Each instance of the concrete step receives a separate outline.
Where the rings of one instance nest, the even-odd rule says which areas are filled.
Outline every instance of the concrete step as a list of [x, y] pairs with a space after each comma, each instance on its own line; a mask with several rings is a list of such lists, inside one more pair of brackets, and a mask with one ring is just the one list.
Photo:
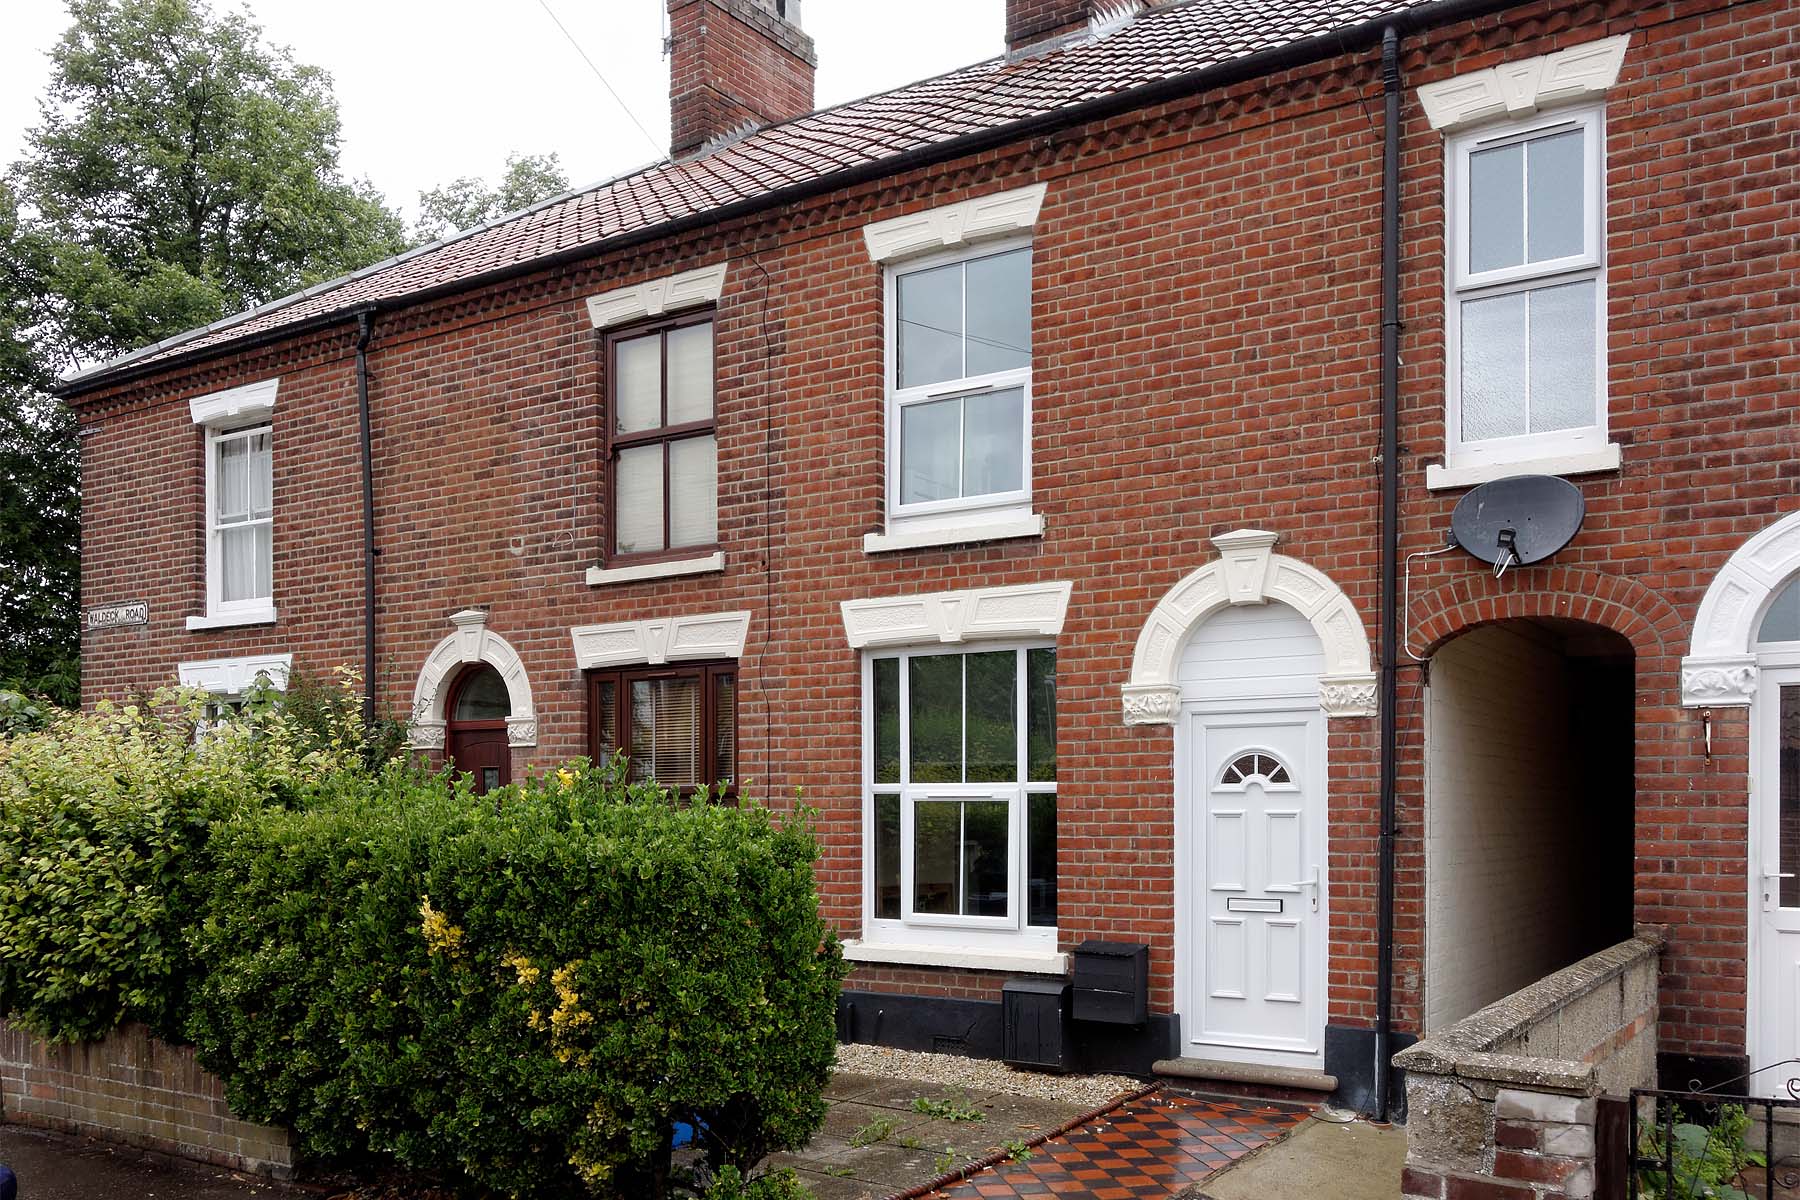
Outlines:
[[1338, 1081], [1334, 1075], [1306, 1069], [1249, 1064], [1184, 1057], [1157, 1061], [1152, 1065], [1156, 1076], [1175, 1080], [1211, 1083], [1224, 1083], [1304, 1092], [1331, 1093], [1337, 1091]]

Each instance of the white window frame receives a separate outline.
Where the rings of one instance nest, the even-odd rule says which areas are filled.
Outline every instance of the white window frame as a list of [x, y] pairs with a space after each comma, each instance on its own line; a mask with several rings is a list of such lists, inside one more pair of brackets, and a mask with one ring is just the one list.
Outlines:
[[[1041, 532], [1041, 522], [1031, 531], [1018, 525], [1035, 521], [1030, 511], [1032, 495], [1032, 363], [1020, 368], [903, 389], [899, 387], [899, 327], [898, 284], [901, 276], [1021, 250], [1031, 255], [1032, 239], [1027, 236], [996, 240], [889, 264], [884, 269], [885, 353], [886, 493], [889, 532], [957, 526], [966, 533], [970, 532], [969, 516], [980, 513], [981, 524], [1012, 524], [1018, 531], [997, 536], [1019, 536], [1020, 532]], [[1013, 491], [906, 504], [901, 503], [901, 416], [904, 409], [917, 404], [1013, 389], [1022, 391], [1022, 429], [1021, 488]], [[1026, 298], [1028, 312], [1032, 303], [1029, 289]]]
[[[277, 616], [274, 604], [273, 535], [274, 520], [273, 437], [272, 424], [266, 417], [251, 424], [206, 427], [204, 490], [206, 550], [206, 616], [198, 620], [189, 618], [189, 629], [274, 622]], [[230, 440], [251, 438], [260, 434], [269, 435], [271, 451], [271, 495], [270, 516], [266, 520], [270, 533], [271, 554], [270, 595], [227, 602], [222, 599], [222, 560], [220, 528], [217, 517], [219, 445]], [[232, 527], [260, 524], [261, 520], [253, 518]]]
[[[1058, 928], [1028, 924], [1027, 866], [1029, 797], [1038, 794], [1058, 795], [1058, 782], [1020, 779], [1011, 783], [907, 783], [911, 776], [907, 662], [913, 658], [1012, 651], [1020, 660], [1017, 670], [1024, 672], [1023, 651], [1057, 648], [1053, 640], [1031, 639], [945, 646], [896, 646], [869, 650], [862, 655], [863, 793], [863, 933], [862, 946], [942, 948], [1034, 955], [1055, 955]], [[913, 913], [914, 804], [922, 800], [1004, 799], [1009, 805], [1008, 836], [1008, 881], [1009, 913], [1005, 918]], [[886, 657], [899, 659], [901, 784], [875, 784], [875, 740], [873, 663]], [[900, 919], [876, 917], [876, 792], [900, 797]], [[1027, 688], [1018, 686], [1015, 694], [1017, 757], [1022, 775], [1028, 770]], [[873, 955], [852, 953], [851, 958], [872, 959]]]
[[[1609, 469], [1619, 465], [1618, 447], [1608, 442], [1607, 287], [1605, 252], [1606, 160], [1604, 106], [1587, 105], [1540, 114], [1527, 120], [1488, 125], [1449, 137], [1445, 144], [1446, 212], [1445, 331], [1446, 357], [1445, 466], [1428, 473], [1428, 483], [1437, 486], [1460, 486], [1532, 468], [1560, 474]], [[1466, 442], [1462, 439], [1462, 305], [1469, 301], [1590, 280], [1595, 281], [1595, 390], [1593, 423], [1579, 428]], [[1475, 152], [1532, 140], [1553, 131], [1578, 128], [1584, 131], [1584, 247], [1581, 253], [1547, 261], [1478, 272], [1469, 269], [1470, 159]]]

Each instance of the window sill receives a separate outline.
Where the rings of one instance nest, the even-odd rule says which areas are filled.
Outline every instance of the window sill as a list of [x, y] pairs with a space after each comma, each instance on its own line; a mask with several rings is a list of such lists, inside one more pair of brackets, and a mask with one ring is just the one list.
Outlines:
[[933, 966], [1059, 976], [1068, 974], [1068, 954], [1059, 952], [1010, 952], [949, 946], [870, 944], [860, 939], [848, 939], [842, 942], [844, 957], [848, 962], [919, 966]]
[[270, 624], [277, 622], [277, 610], [272, 606], [227, 614], [213, 614], [186, 617], [186, 629], [192, 631]]
[[590, 587], [719, 572], [724, 571], [725, 557], [722, 551], [702, 557], [608, 568], [590, 567], [586, 573], [586, 583]]
[[1026, 512], [999, 519], [959, 518], [933, 518], [929, 524], [895, 524], [888, 532], [866, 534], [863, 540], [863, 551], [869, 554], [1000, 540], [1041, 537], [1046, 529], [1043, 515]]
[[1426, 466], [1426, 487], [1433, 490], [1468, 487], [1522, 474], [1575, 475], [1618, 470], [1622, 462], [1622, 447], [1615, 442], [1600, 449], [1514, 460]]

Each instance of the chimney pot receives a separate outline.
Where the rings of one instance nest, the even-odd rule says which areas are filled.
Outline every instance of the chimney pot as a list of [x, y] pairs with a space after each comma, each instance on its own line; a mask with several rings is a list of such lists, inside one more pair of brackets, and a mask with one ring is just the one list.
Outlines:
[[670, 27], [671, 115], [671, 155], [679, 157], [750, 124], [765, 125], [813, 111], [816, 55], [812, 39], [799, 28], [801, 0], [668, 0]]

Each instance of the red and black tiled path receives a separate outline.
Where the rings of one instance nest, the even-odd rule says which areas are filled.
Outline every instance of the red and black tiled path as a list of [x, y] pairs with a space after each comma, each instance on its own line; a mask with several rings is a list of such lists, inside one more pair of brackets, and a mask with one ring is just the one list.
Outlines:
[[1158, 1091], [1145, 1095], [1034, 1148], [1031, 1158], [1023, 1162], [1006, 1162], [932, 1194], [930, 1200], [1014, 1200], [1018, 1198], [1060, 1198], [1064, 1200], [1164, 1200], [1288, 1132], [1308, 1117], [1305, 1107], [1242, 1101], [1191, 1098]]

